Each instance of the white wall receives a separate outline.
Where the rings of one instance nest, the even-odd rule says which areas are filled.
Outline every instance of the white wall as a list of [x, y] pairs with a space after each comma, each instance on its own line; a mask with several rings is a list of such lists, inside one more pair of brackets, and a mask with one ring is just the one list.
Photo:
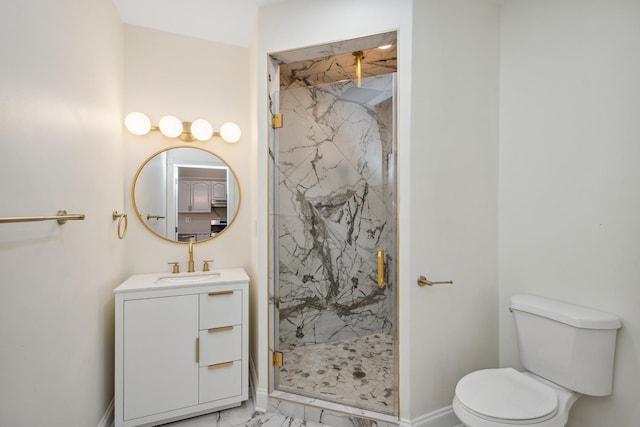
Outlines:
[[61, 227], [56, 221], [0, 225], [0, 426], [97, 426], [113, 395], [113, 290], [124, 277], [124, 243], [117, 238], [111, 211], [124, 209], [124, 194], [121, 133], [122, 77], [122, 25], [112, 2], [71, 0], [56, 2], [34, 0], [27, 2], [4, 2], [0, 14], [0, 50], [2, 61], [0, 86], [0, 216], [55, 215], [59, 209], [86, 214], [86, 220], [69, 222]]
[[500, 364], [518, 366], [512, 317], [507, 308], [511, 294], [527, 292], [568, 301], [618, 314], [624, 324], [618, 335], [613, 395], [605, 398], [583, 397], [574, 405], [568, 427], [630, 426], [636, 424], [640, 414], [637, 398], [640, 394], [640, 290], [638, 283], [640, 272], [640, 190], [640, 120], [640, 3], [636, 1], [541, 0], [504, 2], [501, 20], [500, 209]]
[[197, 269], [201, 268], [203, 259], [214, 259], [214, 268], [237, 266], [249, 268], [250, 255], [246, 249], [251, 236], [249, 224], [249, 164], [247, 160], [249, 149], [249, 70], [249, 49], [207, 41], [129, 25], [125, 25], [125, 57], [124, 112], [141, 111], [149, 116], [153, 124], [157, 124], [162, 116], [172, 114], [187, 122], [202, 118], [211, 122], [217, 132], [225, 121], [235, 121], [246, 133], [237, 144], [228, 144], [218, 137], [202, 142], [185, 143], [175, 138], [167, 138], [159, 132], [151, 132], [144, 136], [136, 136], [125, 130], [123, 136], [125, 142], [126, 174], [125, 180], [128, 210], [130, 218], [127, 242], [127, 273], [170, 271], [169, 261], [179, 261], [184, 272], [188, 258], [187, 245], [168, 242], [150, 233], [135, 216], [131, 200], [131, 183], [140, 165], [151, 155], [161, 150], [175, 146], [202, 148], [214, 152], [228, 164], [237, 174], [243, 198], [236, 221], [225, 233], [210, 241], [195, 246], [194, 255]]
[[[434, 0], [413, 2], [413, 24], [410, 181], [399, 194], [410, 194], [410, 267], [401, 284], [407, 288], [405, 306], [410, 312], [410, 330], [409, 369], [404, 368], [402, 379], [411, 379], [410, 395], [401, 394], [401, 407], [409, 400], [412, 419], [451, 405], [456, 382], [469, 371], [498, 366], [498, 318], [497, 314], [498, 270], [498, 118], [499, 10], [494, 2], [478, 0]], [[434, 281], [453, 280], [455, 284], [420, 288], [415, 283], [420, 274]]]
[[[347, 39], [397, 29], [399, 38], [399, 108], [398, 112], [399, 182], [399, 241], [400, 415], [405, 422], [421, 423], [420, 418], [451, 404], [455, 383], [465, 372], [481, 367], [497, 366], [497, 294], [498, 46], [498, 12], [495, 3], [473, 0], [435, 1], [409, 2], [363, 1], [341, 2], [337, 1], [289, 2], [260, 9], [256, 46], [258, 142], [256, 149], [256, 218], [259, 232], [257, 246], [259, 345], [263, 352], [268, 347], [267, 314], [267, 218], [257, 214], [267, 211], [267, 157], [266, 66], [268, 53]], [[415, 280], [423, 273], [435, 280], [455, 279], [454, 287], [419, 288]], [[258, 361], [259, 393], [267, 393], [267, 353]]]
[[[161, 150], [174, 146], [198, 147], [214, 152], [232, 168], [238, 177], [241, 197], [238, 215], [229, 229], [211, 241], [195, 245], [194, 252], [196, 270], [202, 269], [202, 260], [214, 259], [213, 268], [244, 267], [252, 275], [250, 244], [254, 233], [249, 221], [251, 208], [250, 153], [251, 138], [249, 96], [249, 49], [207, 41], [129, 25], [125, 25], [124, 112], [141, 111], [149, 116], [154, 125], [163, 115], [172, 114], [185, 121], [203, 118], [211, 122], [216, 132], [224, 122], [234, 121], [242, 128], [243, 136], [236, 144], [228, 144], [217, 136], [206, 142], [185, 143], [177, 139], [170, 139], [155, 131], [143, 136], [135, 136], [125, 130], [123, 134], [125, 145], [125, 189], [130, 220], [126, 241], [127, 245], [126, 274], [163, 271], [170, 272], [169, 261], [179, 261], [184, 273], [188, 259], [187, 245], [166, 241], [150, 233], [136, 217], [131, 200], [131, 185], [139, 166], [151, 155]], [[251, 349], [255, 353], [256, 347], [252, 344]]]

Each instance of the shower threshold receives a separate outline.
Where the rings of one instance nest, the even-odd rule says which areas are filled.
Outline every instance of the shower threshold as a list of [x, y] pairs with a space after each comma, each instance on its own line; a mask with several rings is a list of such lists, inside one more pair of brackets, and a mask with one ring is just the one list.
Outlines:
[[345, 405], [338, 403], [278, 390], [274, 390], [269, 396], [268, 412], [276, 413], [281, 415], [304, 419], [308, 423], [316, 423], [336, 427], [368, 426], [373, 427], [398, 427], [400, 423], [399, 419], [394, 415], [377, 412]]

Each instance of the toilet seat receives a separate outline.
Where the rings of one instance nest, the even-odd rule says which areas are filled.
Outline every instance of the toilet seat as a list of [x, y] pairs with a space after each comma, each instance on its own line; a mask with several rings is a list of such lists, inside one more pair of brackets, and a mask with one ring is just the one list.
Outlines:
[[558, 411], [558, 397], [554, 389], [523, 374], [512, 368], [504, 368], [502, 369], [489, 369], [472, 372], [461, 379], [458, 383], [455, 391], [457, 403], [470, 413], [479, 418], [496, 423], [511, 424], [533, 424], [543, 422], [554, 417]]

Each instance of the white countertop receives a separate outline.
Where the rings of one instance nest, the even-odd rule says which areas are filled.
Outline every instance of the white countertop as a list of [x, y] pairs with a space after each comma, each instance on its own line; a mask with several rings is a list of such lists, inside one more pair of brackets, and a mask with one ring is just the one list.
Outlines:
[[228, 268], [226, 269], [215, 269], [208, 272], [199, 271], [191, 273], [180, 273], [176, 274], [166, 273], [156, 273], [134, 274], [114, 290], [114, 294], [144, 290], [157, 290], [179, 288], [187, 286], [206, 286], [210, 285], [231, 283], [248, 282], [249, 278], [243, 268]]

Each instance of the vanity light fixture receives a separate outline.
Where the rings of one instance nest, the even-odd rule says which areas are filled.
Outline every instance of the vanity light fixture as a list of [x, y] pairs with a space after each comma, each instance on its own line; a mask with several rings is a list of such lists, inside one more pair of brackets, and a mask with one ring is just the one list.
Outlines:
[[138, 112], [130, 112], [125, 119], [125, 127], [132, 133], [140, 136], [145, 135], [150, 131], [159, 131], [166, 136], [172, 138], [178, 138], [183, 141], [187, 142], [200, 141], [207, 141], [213, 136], [220, 136], [225, 142], [234, 143], [240, 139], [241, 135], [241, 130], [239, 126], [232, 122], [224, 123], [221, 127], [219, 132], [214, 132], [212, 125], [207, 121], [203, 119], [199, 119], [192, 122], [183, 122], [175, 116], [169, 115], [162, 117], [159, 122], [158, 126], [152, 125], [150, 120], [145, 114]]

